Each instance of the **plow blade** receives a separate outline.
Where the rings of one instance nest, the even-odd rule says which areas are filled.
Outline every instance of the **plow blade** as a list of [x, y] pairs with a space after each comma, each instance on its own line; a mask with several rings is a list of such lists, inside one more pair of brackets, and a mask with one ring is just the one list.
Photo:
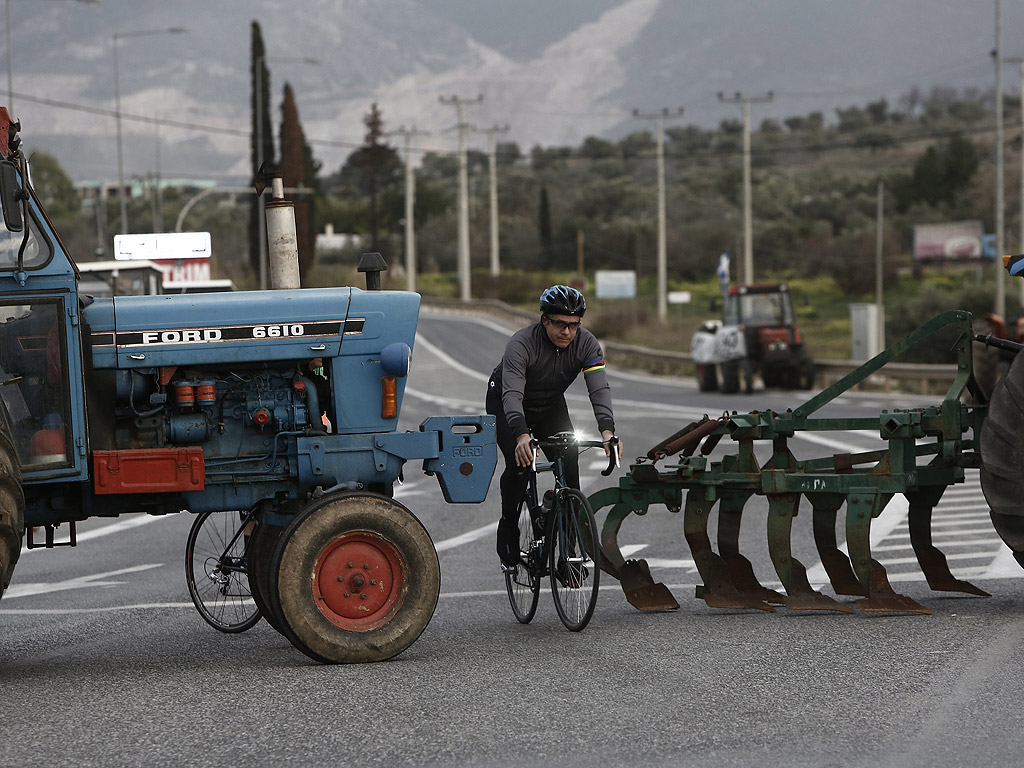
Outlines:
[[871, 569], [869, 597], [858, 600], [857, 603], [861, 610], [872, 612], [896, 612], [929, 614], [933, 612], [907, 596], [896, 593], [889, 584], [886, 572], [883, 566], [875, 560], [870, 560]]
[[646, 560], [626, 560], [618, 573], [621, 586], [628, 602], [637, 609], [643, 612], [654, 612], [669, 611], [678, 609], [679, 605], [670, 591], [662, 582], [655, 583]]
[[908, 494], [909, 505], [908, 522], [911, 543], [920, 566], [930, 588], [936, 591], [958, 592], [985, 597], [992, 595], [971, 583], [954, 577], [949, 568], [946, 556], [932, 543], [931, 524], [932, 511], [944, 489], [939, 489], [937, 493], [928, 495], [920, 493]]
[[825, 610], [852, 613], [852, 608], [814, 590], [807, 579], [806, 570], [802, 563], [792, 556], [791, 545], [791, 534], [792, 522], [796, 515], [800, 497], [796, 494], [784, 494], [769, 497], [768, 538], [770, 556], [787, 594], [783, 603], [787, 608], [801, 610]]

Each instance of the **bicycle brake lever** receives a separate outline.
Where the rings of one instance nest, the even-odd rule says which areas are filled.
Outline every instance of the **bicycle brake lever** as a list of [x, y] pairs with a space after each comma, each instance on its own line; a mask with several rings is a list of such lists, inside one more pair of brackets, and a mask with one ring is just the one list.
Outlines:
[[608, 476], [616, 469], [620, 466], [618, 451], [618, 447], [619, 441], [617, 437], [613, 435], [608, 442], [610, 463], [606, 469], [601, 471], [601, 476]]

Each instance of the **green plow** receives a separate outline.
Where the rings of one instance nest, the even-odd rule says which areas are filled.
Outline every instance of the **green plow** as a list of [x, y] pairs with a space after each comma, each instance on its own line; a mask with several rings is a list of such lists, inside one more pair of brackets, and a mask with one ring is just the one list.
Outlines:
[[[682, 512], [684, 534], [703, 583], [696, 595], [714, 608], [774, 610], [779, 604], [791, 609], [853, 612], [853, 606], [816, 591], [809, 583], [805, 566], [792, 555], [791, 532], [803, 498], [809, 503], [816, 549], [836, 595], [854, 597], [861, 611], [930, 613], [929, 609], [892, 589], [884, 567], [872, 557], [869, 528], [895, 494], [903, 494], [909, 503], [908, 526], [914, 552], [931, 589], [987, 596], [984, 590], [952, 576], [945, 555], [932, 544], [931, 514], [948, 486], [964, 481], [965, 469], [983, 467], [978, 442], [988, 409], [987, 398], [973, 375], [973, 341], [971, 313], [953, 310], [937, 317], [795, 409], [727, 413], [687, 425], [637, 459], [617, 486], [601, 490], [588, 497], [595, 512], [608, 508], [602, 529], [602, 569], [619, 580], [629, 602], [642, 611], [673, 610], [679, 605], [664, 584], [656, 583], [645, 560], [625, 560], [618, 545], [619, 528], [629, 515], [645, 515], [651, 507], [665, 506], [672, 514]], [[887, 410], [873, 418], [816, 418], [817, 411], [906, 352], [944, 330], [955, 339], [956, 377], [939, 406]], [[739, 552], [739, 537], [744, 508], [754, 496], [766, 497], [768, 550], [784, 594], [759, 584], [750, 561]], [[879, 449], [797, 460], [788, 443], [799, 432], [824, 433], [865, 429], [878, 434]], [[845, 503], [845, 551], [839, 547], [836, 531], [838, 516]], [[708, 523], [717, 504], [717, 552], [709, 538]], [[719, 460], [710, 456], [723, 442], [730, 450]], [[1024, 400], [1015, 408], [1024, 414]]]

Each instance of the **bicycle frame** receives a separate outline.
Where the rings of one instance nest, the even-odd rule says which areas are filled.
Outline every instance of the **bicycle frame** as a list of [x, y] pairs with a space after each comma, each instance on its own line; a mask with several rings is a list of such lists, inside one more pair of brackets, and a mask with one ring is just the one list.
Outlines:
[[[560, 433], [542, 442], [532, 439], [533, 461], [519, 504], [520, 542], [520, 562], [514, 566], [503, 566], [510, 603], [519, 623], [528, 623], [534, 616], [542, 578], [550, 576], [551, 590], [560, 619], [569, 631], [580, 631], [588, 624], [596, 604], [600, 566], [600, 544], [595, 521], [587, 499], [580, 490], [569, 485], [566, 480], [565, 449], [581, 450], [604, 445], [603, 441], [578, 441], [573, 433]], [[538, 473], [552, 472], [554, 489], [544, 492], [543, 499], [550, 495], [550, 507], [542, 503]], [[537, 450], [541, 448], [551, 451], [552, 461], [537, 463]], [[617, 464], [618, 446], [613, 444], [609, 468], [603, 474], [609, 474]], [[523, 537], [523, 525], [531, 527]]]

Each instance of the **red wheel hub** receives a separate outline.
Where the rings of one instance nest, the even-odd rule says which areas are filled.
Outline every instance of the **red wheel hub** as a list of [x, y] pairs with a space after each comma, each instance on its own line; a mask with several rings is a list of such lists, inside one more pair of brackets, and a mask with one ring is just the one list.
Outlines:
[[327, 619], [343, 629], [355, 631], [369, 631], [387, 623], [397, 611], [406, 587], [406, 566], [397, 548], [387, 539], [368, 531], [354, 531], [334, 539], [321, 552], [314, 567], [313, 592], [318, 608]]

